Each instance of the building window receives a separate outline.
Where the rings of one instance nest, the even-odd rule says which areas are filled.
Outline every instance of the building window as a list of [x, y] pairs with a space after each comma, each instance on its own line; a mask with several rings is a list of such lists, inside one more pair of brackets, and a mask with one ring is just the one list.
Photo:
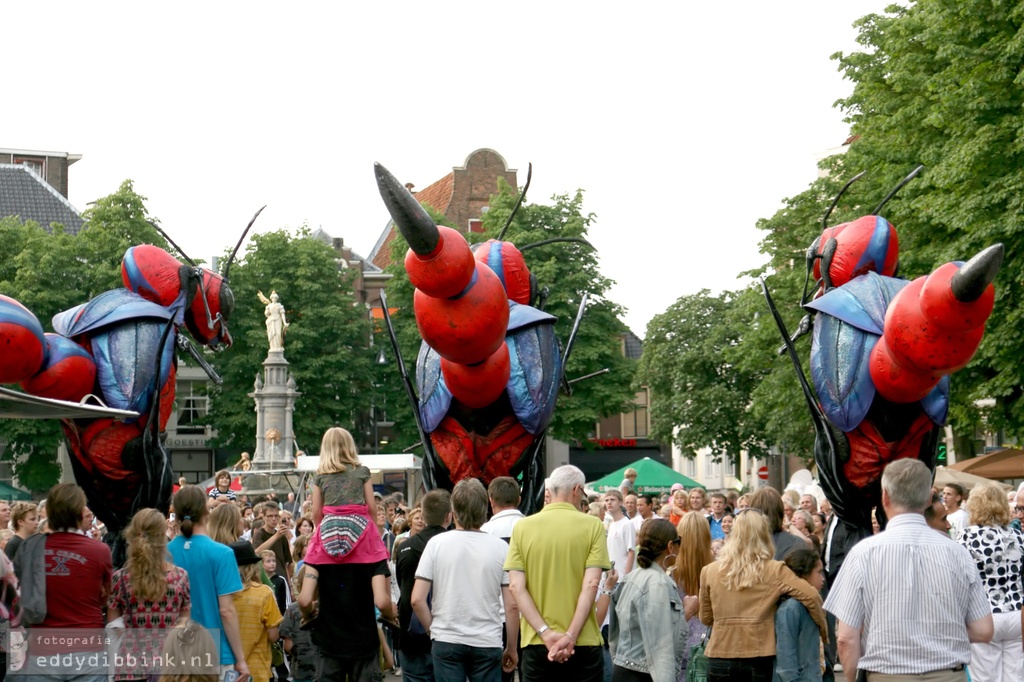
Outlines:
[[688, 477], [695, 478], [697, 475], [697, 467], [695, 458], [686, 458], [686, 474]]
[[646, 438], [649, 434], [648, 389], [645, 387], [640, 391], [635, 394], [634, 404], [638, 407], [631, 412], [622, 414], [622, 438]]
[[13, 463], [9, 461], [0, 461], [0, 480], [10, 485], [13, 485], [14, 473]]
[[709, 473], [709, 478], [718, 479], [721, 477], [721, 464], [720, 460], [715, 460], [714, 456], [709, 453], [706, 457], [706, 468]]
[[206, 388], [202, 382], [189, 382], [179, 384], [177, 397], [179, 408], [177, 419], [177, 434], [205, 434], [206, 427], [201, 421], [208, 414], [209, 404], [209, 397], [198, 392]]
[[734, 460], [731, 455], [726, 454], [724, 457], [726, 457], [726, 477], [736, 477], [736, 465]]
[[14, 163], [26, 166], [32, 170], [42, 178], [45, 179], [45, 158], [41, 157], [14, 157]]

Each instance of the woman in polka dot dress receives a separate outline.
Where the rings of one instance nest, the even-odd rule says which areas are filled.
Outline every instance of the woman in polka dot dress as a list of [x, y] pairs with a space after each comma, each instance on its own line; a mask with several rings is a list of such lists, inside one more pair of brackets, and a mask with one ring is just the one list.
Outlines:
[[118, 682], [126, 680], [142, 680], [161, 671], [146, 667], [153, 654], [162, 650], [163, 638], [180, 618], [188, 618], [190, 614], [190, 586], [186, 571], [171, 564], [167, 548], [166, 521], [163, 515], [155, 509], [143, 509], [136, 513], [125, 532], [128, 548], [126, 566], [113, 574], [107, 619], [108, 624], [122, 618], [125, 634], [123, 645], [119, 648], [120, 660], [114, 679]]
[[968, 521], [959, 541], [970, 553], [977, 565], [993, 611], [995, 635], [989, 644], [972, 644], [970, 671], [972, 682], [1006, 682], [1024, 680], [1024, 652], [1022, 648], [1022, 629], [1021, 612], [1024, 601], [1024, 587], [1021, 580], [1024, 575], [1024, 533], [1010, 526], [1010, 514], [1006, 495], [997, 484], [990, 482], [977, 485], [971, 492], [967, 504]]

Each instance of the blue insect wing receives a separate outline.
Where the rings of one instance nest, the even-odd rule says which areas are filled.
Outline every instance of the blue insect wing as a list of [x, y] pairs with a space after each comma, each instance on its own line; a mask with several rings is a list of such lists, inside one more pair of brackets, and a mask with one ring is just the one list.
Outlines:
[[[92, 336], [91, 341], [97, 368], [97, 381], [105, 401], [109, 406], [146, 414], [157, 394], [168, 378], [174, 359], [174, 333], [166, 333], [167, 322], [152, 319], [131, 321], [107, 328]], [[158, 355], [160, 376], [156, 376]]]
[[905, 280], [887, 277], [870, 272], [858, 277], [846, 284], [830, 291], [805, 306], [839, 319], [864, 331], [878, 336], [882, 334], [885, 314], [893, 297], [909, 283]]
[[419, 396], [419, 405], [424, 431], [431, 434], [438, 426], [450, 408], [453, 398], [444, 381], [440, 366], [440, 356], [426, 342], [422, 342], [416, 365], [416, 379]]
[[516, 416], [527, 432], [533, 435], [539, 434], [549, 425], [557, 400], [561, 377], [561, 358], [552, 320], [520, 328], [506, 336], [506, 341], [510, 354], [511, 370], [507, 393]]
[[948, 374], [941, 379], [937, 385], [921, 402], [922, 408], [932, 421], [939, 426], [945, 426], [947, 422], [949, 403], [950, 379]]
[[845, 433], [854, 430], [866, 416], [876, 392], [869, 370], [870, 353], [878, 337], [830, 315], [820, 314], [815, 318], [811, 355], [811, 374], [819, 402], [827, 418]]
[[139, 319], [169, 320], [175, 315], [172, 311], [158, 304], [149, 301], [126, 289], [116, 289], [100, 294], [87, 303], [57, 314], [53, 317], [52, 322], [56, 332], [69, 338], [128, 321]]

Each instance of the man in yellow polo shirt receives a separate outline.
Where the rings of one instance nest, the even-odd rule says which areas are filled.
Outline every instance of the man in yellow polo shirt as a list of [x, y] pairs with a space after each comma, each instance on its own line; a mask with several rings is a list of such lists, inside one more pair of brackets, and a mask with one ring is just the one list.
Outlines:
[[594, 614], [594, 605], [602, 572], [610, 568], [604, 527], [600, 519], [580, 512], [585, 477], [578, 467], [567, 465], [554, 469], [547, 483], [552, 502], [538, 513], [519, 521], [513, 529], [510, 546], [504, 567], [510, 573], [510, 587], [521, 612], [522, 682], [601, 682], [603, 675], [602, 639]]

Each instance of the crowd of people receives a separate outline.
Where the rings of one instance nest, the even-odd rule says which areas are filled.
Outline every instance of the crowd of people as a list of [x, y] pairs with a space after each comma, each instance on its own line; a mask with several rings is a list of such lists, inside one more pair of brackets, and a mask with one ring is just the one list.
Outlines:
[[[588, 496], [580, 469], [559, 466], [545, 482], [545, 507], [527, 518], [519, 511], [520, 489], [515, 479], [463, 480], [449, 491], [431, 490], [410, 507], [399, 493], [385, 498], [376, 493], [347, 430], [332, 427], [322, 440], [320, 465], [305, 503], [248, 500], [230, 489], [230, 472], [218, 472], [211, 491], [183, 484], [174, 495], [170, 514], [143, 508], [126, 528], [127, 560], [117, 571], [82, 490], [72, 483], [55, 486], [42, 503], [1, 503], [0, 612], [13, 634], [8, 653], [12, 671], [49, 649], [39, 633], [52, 629], [111, 632], [121, 655], [117, 666], [75, 674], [25, 668], [34, 677], [88, 682], [142, 680], [371, 681], [390, 668], [411, 682], [509, 681], [682, 682], [696, 665], [707, 680], [828, 680], [844, 665], [848, 678], [955, 680], [999, 681], [1024, 680], [1021, 632], [1024, 594], [1024, 491], [1007, 495], [997, 484], [933, 489], [931, 472], [920, 462], [904, 459], [888, 466], [882, 480], [885, 530], [855, 545], [837, 575], [830, 571], [829, 534], [838, 522], [825, 499], [764, 487], [748, 495], [678, 487], [662, 497], [645, 493], [631, 470], [619, 489]], [[206, 664], [168, 668], [158, 654], [210, 654]], [[84, 635], [66, 650], [91, 654], [103, 647]]]

